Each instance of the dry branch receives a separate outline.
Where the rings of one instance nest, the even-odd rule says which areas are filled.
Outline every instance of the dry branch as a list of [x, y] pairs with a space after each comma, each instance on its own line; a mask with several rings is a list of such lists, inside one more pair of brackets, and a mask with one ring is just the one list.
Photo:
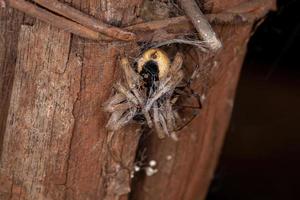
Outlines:
[[[271, 1], [266, 2], [262, 0], [251, 0], [253, 1], [242, 3], [237, 6], [231, 8], [220, 13], [212, 14], [205, 14], [205, 17], [209, 23], [216, 25], [216, 24], [225, 25], [223, 24], [238, 25], [252, 23], [256, 20], [258, 20], [264, 16], [271, 10], [275, 10], [275, 4]], [[172, 30], [172, 33], [180, 33], [185, 34], [193, 32], [195, 28], [188, 17], [184, 16], [178, 16], [180, 17], [175, 17], [162, 20], [158, 20], [142, 23], [136, 24], [125, 28], [126, 30], [134, 32], [138, 35], [138, 40], [141, 41], [147, 38], [151, 38], [151, 36], [147, 36], [147, 34], [152, 34], [151, 32], [164, 29]]]
[[269, 10], [274, 8], [272, 1], [254, 0], [247, 2], [226, 10], [221, 13], [203, 15], [198, 7], [194, 7], [194, 3], [190, 0], [184, 0], [181, 2], [184, 6], [185, 10], [188, 10], [187, 14], [190, 17], [183, 16], [175, 17], [162, 20], [157, 20], [138, 24], [126, 27], [123, 29], [111, 26], [93, 18], [72, 7], [58, 1], [42, 0], [33, 0], [37, 3], [44, 7], [63, 16], [57, 15], [29, 2], [22, 0], [8, 0], [10, 6], [48, 23], [54, 26], [82, 37], [98, 41], [112, 41], [116, 39], [127, 41], [136, 39], [136, 41], [146, 41], [150, 38], [152, 38], [155, 31], [166, 29], [171, 29], [172, 34], [164, 38], [173, 39], [181, 35], [185, 35], [194, 32], [195, 27], [206, 43], [208, 41], [209, 46], [213, 49], [217, 49], [220, 44], [218, 40], [215, 36], [209, 24], [242, 24], [251, 23], [265, 15]]
[[22, 0], [9, 0], [9, 5], [14, 8], [27, 14], [37, 18], [50, 24], [56, 27], [80, 36], [86, 38], [94, 40], [105, 40], [108, 38], [104, 36], [103, 36], [95, 31], [89, 29], [75, 22], [71, 21], [59, 16], [52, 13], [46, 10], [26, 1]]
[[70, 6], [64, 3], [62, 3], [56, 0], [35, 0], [33, 1], [48, 9], [61, 15], [89, 28], [93, 30], [104, 34], [113, 38], [114, 38], [126, 41], [134, 40], [136, 36], [135, 35], [135, 34], [110, 25], [104, 23]]
[[180, 0], [180, 3], [182, 8], [187, 16], [193, 24], [199, 35], [204, 41], [209, 49], [215, 51], [221, 48], [222, 46], [221, 41], [217, 38], [216, 33], [215, 33], [203, 14], [197, 4], [194, 0]]

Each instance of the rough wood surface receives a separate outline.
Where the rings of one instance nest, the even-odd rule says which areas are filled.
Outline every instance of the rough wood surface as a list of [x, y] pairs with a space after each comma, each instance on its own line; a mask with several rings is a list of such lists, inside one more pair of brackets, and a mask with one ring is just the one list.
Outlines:
[[[13, 21], [18, 19], [11, 16], [9, 12], [5, 13], [3, 8], [1, 24], [5, 31], [2, 35], [9, 38], [2, 42], [14, 49], [17, 59], [14, 81], [10, 100], [9, 90], [2, 95], [6, 98], [1, 109], [5, 110], [9, 106], [8, 118], [1, 114], [1, 122], [6, 122], [6, 128], [3, 124], [4, 136], [0, 169], [0, 199], [113, 199], [129, 192], [130, 188], [130, 173], [125, 166], [132, 164], [139, 136], [134, 128], [126, 130], [126, 134], [115, 134], [112, 146], [115, 155], [125, 162], [114, 161], [108, 149], [108, 134], [104, 127], [107, 118], [101, 107], [102, 103], [107, 99], [111, 92], [111, 85], [118, 74], [115, 70], [116, 58], [126, 45], [119, 45], [95, 43], [70, 36], [70, 34], [52, 27], [42, 22], [37, 22], [34, 26], [22, 25], [20, 34], [18, 43], [14, 41], [19, 37], [9, 37], [10, 26], [7, 18]], [[112, 24], [128, 23], [135, 18], [135, 7], [139, 5], [141, 1], [104, 1], [73, 1], [72, 6]], [[14, 70], [14, 59], [7, 54], [2, 56], [1, 70]], [[20, 29], [23, 18], [20, 23], [14, 22], [15, 29]], [[6, 62], [10, 62], [11, 66], [2, 66]], [[2, 85], [9, 84], [9, 80]]]
[[[194, 51], [186, 52], [186, 56], [192, 55], [195, 59], [209, 60], [210, 72], [209, 80], [199, 80], [194, 86], [200, 89], [205, 85], [209, 85], [204, 108], [196, 119], [180, 133], [180, 140], [176, 143], [169, 139], [158, 140], [155, 134], [150, 135], [146, 143], [148, 158], [157, 160], [159, 171], [156, 175], [149, 177], [138, 176], [135, 180], [135, 184], [131, 185], [130, 174], [140, 136], [136, 126], [127, 127], [114, 135], [106, 131], [104, 127], [108, 116], [103, 111], [101, 106], [111, 94], [111, 85], [120, 77], [120, 70], [116, 66], [118, 56], [125, 51], [128, 56], [136, 56], [136, 43], [97, 43], [79, 38], [42, 22], [33, 20], [11, 9], [0, 8], [0, 43], [1, 47], [0, 52], [0, 97], [0, 200], [25, 199], [25, 200], [40, 199], [99, 200], [128, 199], [130, 190], [135, 189], [129, 199], [203, 199], [209, 185], [221, 146], [232, 108], [234, 92], [247, 41], [250, 34], [251, 26], [222, 26], [216, 27], [225, 47], [214, 57], [210, 55], [204, 56]], [[88, 0], [66, 0], [70, 5], [110, 24], [128, 26], [136, 19], [138, 10], [143, 0]], [[211, 6], [206, 9], [221, 10], [243, 1], [232, 0], [222, 4], [217, 0], [210, 0], [206, 5]], [[166, 159], [170, 154], [172, 159]]]
[[23, 22], [24, 15], [13, 10], [4, 8], [0, 8], [0, 114], [0, 153], [1, 151], [3, 142], [2, 141], [3, 139], [9, 105], [11, 91], [14, 74], [14, 68], [16, 60], [17, 54], [16, 56], [18, 37], [21, 23]]
[[21, 27], [20, 35], [18, 43], [18, 55], [10, 105], [3, 146], [1, 161], [1, 175], [6, 175], [7, 177], [0, 176], [7, 181], [4, 185], [10, 187], [11, 194], [8, 195], [13, 199], [19, 197], [22, 199], [42, 199], [46, 188], [44, 184], [50, 184], [54, 198], [60, 199], [63, 195], [61, 193], [64, 186], [67, 165], [68, 151], [65, 147], [70, 146], [71, 133], [73, 129], [74, 119], [72, 115], [72, 103], [74, 103], [79, 89], [79, 79], [77, 78], [80, 72], [80, 62], [76, 60], [69, 61], [68, 58], [70, 42], [70, 35], [62, 31], [52, 30], [48, 25], [42, 24], [37, 24], [32, 27], [26, 25]]

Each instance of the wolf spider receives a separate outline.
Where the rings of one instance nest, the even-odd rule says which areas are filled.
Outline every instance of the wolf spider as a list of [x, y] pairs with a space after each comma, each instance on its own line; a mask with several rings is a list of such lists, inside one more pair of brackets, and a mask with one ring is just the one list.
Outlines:
[[154, 128], [157, 133], [159, 138], [163, 138], [167, 135], [176, 138], [175, 132], [178, 128], [178, 124], [182, 122], [177, 110], [173, 108], [182, 92], [181, 88], [184, 75], [182, 68], [183, 60], [183, 56], [181, 53], [177, 52], [172, 63], [170, 61], [166, 53], [159, 49], [150, 49], [144, 52], [137, 62], [137, 70], [135, 71], [125, 56], [120, 59], [120, 65], [124, 72], [124, 79], [123, 83], [119, 82], [114, 85], [116, 92], [104, 105], [105, 110], [111, 114], [110, 118], [106, 126], [109, 131], [116, 131], [133, 120], [137, 121], [142, 118], [142, 121], [147, 124], [149, 128]]

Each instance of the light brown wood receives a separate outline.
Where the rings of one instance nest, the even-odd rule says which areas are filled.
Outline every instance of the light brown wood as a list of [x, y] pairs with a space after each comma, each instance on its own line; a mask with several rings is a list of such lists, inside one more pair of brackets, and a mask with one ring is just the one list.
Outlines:
[[[8, 38], [5, 45], [11, 44], [16, 60], [16, 66], [13, 65], [13, 60], [9, 60], [11, 65], [3, 65], [10, 57], [1, 56], [4, 58], [0, 69], [15, 71], [11, 97], [9, 91], [2, 96], [7, 96], [1, 109], [5, 110], [9, 107], [8, 115], [1, 115], [3, 124], [2, 134], [3, 134], [0, 171], [0, 199], [113, 199], [129, 192], [130, 188], [130, 173], [127, 169], [127, 165], [131, 166], [134, 160], [136, 147], [139, 135], [135, 132], [136, 128], [128, 129], [123, 133], [118, 133], [113, 137], [112, 146], [113, 152], [108, 151], [108, 134], [104, 126], [107, 119], [107, 114], [103, 112], [101, 106], [111, 93], [111, 88], [114, 78], [119, 77], [116, 68], [116, 58], [125, 48], [133, 49], [124, 44], [116, 45], [86, 41], [42, 22], [36, 22], [33, 26], [27, 25], [20, 26], [22, 22], [13, 24], [21, 30], [15, 38], [7, 36], [11, 28], [8, 24], [7, 18], [3, 17], [1, 30], [7, 30], [2, 34]], [[115, 23], [122, 20], [125, 25], [135, 18], [134, 7], [141, 3], [140, 1], [119, 3], [119, 1], [100, 1], [96, 2], [74, 1], [72, 6], [92, 14], [99, 13], [98, 17], [109, 22]], [[120, 157], [122, 165], [114, 157]], [[111, 13], [111, 10], [119, 10], [115, 13]], [[11, 22], [18, 18], [11, 17]], [[100, 7], [107, 4], [107, 8]], [[9, 15], [9, 10], [5, 15]], [[13, 42], [18, 39], [18, 43]], [[3, 85], [10, 82], [6, 81]], [[95, 8], [99, 8], [96, 12]]]
[[[151, 134], [139, 149], [147, 148], [147, 158], [157, 160], [159, 172], [152, 177], [136, 176], [133, 185], [130, 175], [140, 139], [139, 127], [135, 125], [126, 127], [113, 135], [104, 128], [109, 116], [102, 110], [102, 105], [111, 94], [113, 83], [121, 77], [117, 62], [118, 56], [125, 53], [130, 57], [139, 54], [137, 43], [98, 43], [77, 37], [38, 20], [26, 17], [22, 14], [11, 9], [1, 8], [0, 13], [0, 71], [0, 117], [0, 200], [21, 199], [30, 200], [39, 199], [60, 200], [65, 199], [76, 200], [87, 199], [94, 200], [103, 199], [107, 200], [120, 199], [204, 199], [210, 181], [215, 167], [231, 112], [235, 89], [252, 26], [248, 25], [236, 26], [225, 25], [214, 27], [224, 44], [224, 48], [214, 56], [206, 54], [194, 49], [184, 52], [187, 65], [194, 59], [205, 72], [204, 76], [193, 84], [196, 91], [204, 92], [206, 96], [201, 112], [193, 122], [179, 133], [179, 141], [175, 142], [170, 139], [159, 140], [155, 134]], [[137, 17], [142, 0], [103, 0], [99, 1], [75, 0], [69, 2], [71, 6], [110, 24], [129, 26]], [[206, 9], [211, 11], [226, 9], [243, 1], [229, 0], [222, 4], [216, 0], [214, 5]]]

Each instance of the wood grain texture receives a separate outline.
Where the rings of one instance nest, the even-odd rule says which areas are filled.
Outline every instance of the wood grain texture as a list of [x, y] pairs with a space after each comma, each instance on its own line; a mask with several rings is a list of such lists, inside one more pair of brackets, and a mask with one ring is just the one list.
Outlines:
[[64, 196], [62, 193], [64, 185], [67, 166], [68, 150], [66, 147], [70, 146], [71, 133], [73, 129], [74, 119], [72, 115], [72, 104], [76, 99], [77, 93], [79, 90], [79, 79], [77, 78], [80, 71], [80, 62], [75, 60], [70, 61], [69, 57], [70, 35], [62, 31], [52, 29], [47, 25], [38, 23], [32, 27], [24, 25], [21, 29], [18, 45], [18, 54], [11, 100], [4, 139], [1, 161], [1, 179], [8, 175], [6, 184], [10, 184], [11, 190], [10, 198], [15, 199], [19, 197], [22, 199], [36, 199], [49, 198], [46, 189], [47, 184], [51, 185], [53, 197], [60, 199]]
[[15, 11], [11, 9], [4, 8], [0, 8], [0, 114], [0, 153], [1, 151], [3, 142], [3, 138], [5, 129], [8, 112], [10, 98], [11, 94], [11, 90], [13, 81], [15, 65], [17, 54], [17, 45], [20, 26], [23, 21], [24, 15]]
[[[132, 165], [139, 136], [135, 126], [117, 134], [113, 137], [112, 146], [113, 154], [121, 160], [116, 160], [112, 156], [108, 146], [108, 134], [104, 127], [108, 115], [102, 111], [101, 105], [111, 93], [111, 85], [118, 76], [118, 70], [116, 70], [116, 59], [125, 48], [130, 56], [133, 43], [129, 49], [127, 44], [116, 44], [96, 43], [71, 36], [70, 34], [52, 27], [39, 21], [33, 26], [22, 25], [18, 41], [10, 45], [17, 50], [17, 61], [12, 90], [12, 98], [5, 101], [6, 105], [9, 109], [7, 120], [3, 118], [6, 124], [1, 155], [0, 176], [1, 187], [0, 192], [0, 199], [115, 199], [130, 192], [130, 172], [127, 167]], [[71, 5], [84, 12], [89, 13], [112, 24], [128, 23], [135, 18], [135, 8], [141, 1], [122, 2], [116, 1], [71, 1]], [[7, 26], [3, 35], [7, 35], [9, 30]], [[23, 20], [15, 26], [20, 28]], [[12, 59], [4, 54], [5, 59]], [[4, 18], [1, 22], [7, 23]]]
[[[124, 53], [129, 57], [138, 55], [138, 44], [117, 42], [107, 43], [97, 43], [77, 37], [39, 21], [32, 20], [15, 11], [1, 9], [0, 44], [4, 46], [0, 52], [0, 68], [4, 73], [0, 74], [0, 112], [1, 155], [0, 166], [0, 200], [21, 199], [90, 200], [103, 199], [107, 200], [120, 199], [193, 199], [197, 198], [204, 199], [217, 159], [230, 116], [235, 88], [250, 32], [252, 26], [222, 26], [216, 27], [225, 47], [216, 56], [206, 55], [193, 50], [185, 52], [185, 57], [195, 59], [205, 68], [208, 62], [209, 74], [206, 79], [199, 80], [192, 86], [200, 90], [206, 87], [207, 97], [200, 115], [187, 127], [181, 132], [179, 143], [169, 139], [158, 140], [155, 134], [150, 135], [146, 141], [149, 159], [157, 159], [159, 171], [154, 177], [138, 177], [135, 184], [131, 185], [130, 173], [134, 160], [140, 136], [137, 126], [132, 125], [114, 134], [108, 133], [104, 127], [108, 117], [102, 110], [102, 105], [111, 94], [113, 83], [120, 78], [120, 70], [117, 65], [119, 55]], [[86, 13], [113, 25], [122, 26], [130, 25], [136, 18], [142, 0], [65, 0], [68, 4]], [[236, 5], [237, 1], [227, 0], [221, 7]], [[219, 9], [221, 0], [216, 2], [214, 9]], [[128, 198], [128, 193], [134, 188], [134, 192]], [[165, 156], [171, 156], [172, 160], [167, 160]]]
[[[118, 56], [126, 49], [128, 55], [135, 52], [129, 49], [136, 49], [135, 44], [111, 43], [95, 43], [87, 42], [82, 44], [82, 41], [74, 38], [73, 44], [73, 48], [78, 50], [78, 54], [81, 55], [83, 63], [81, 74], [80, 93], [74, 107], [75, 124], [69, 158], [69, 168], [67, 176], [67, 187], [66, 194], [68, 199], [118, 199], [120, 196], [125, 195], [130, 191], [130, 172], [127, 168], [132, 166], [134, 159], [139, 136], [136, 132], [134, 127], [115, 133], [112, 143], [105, 128], [108, 115], [103, 111], [101, 106], [108, 98], [112, 91], [112, 85], [119, 76], [119, 71], [116, 67]], [[98, 17], [112, 24], [128, 23], [135, 18], [134, 8], [142, 1], [105, 1], [83, 1], [73, 2], [73, 6], [78, 8], [87, 13], [97, 13], [96, 18]], [[111, 147], [108, 145], [111, 141]], [[109, 149], [112, 148], [113, 152]]]

